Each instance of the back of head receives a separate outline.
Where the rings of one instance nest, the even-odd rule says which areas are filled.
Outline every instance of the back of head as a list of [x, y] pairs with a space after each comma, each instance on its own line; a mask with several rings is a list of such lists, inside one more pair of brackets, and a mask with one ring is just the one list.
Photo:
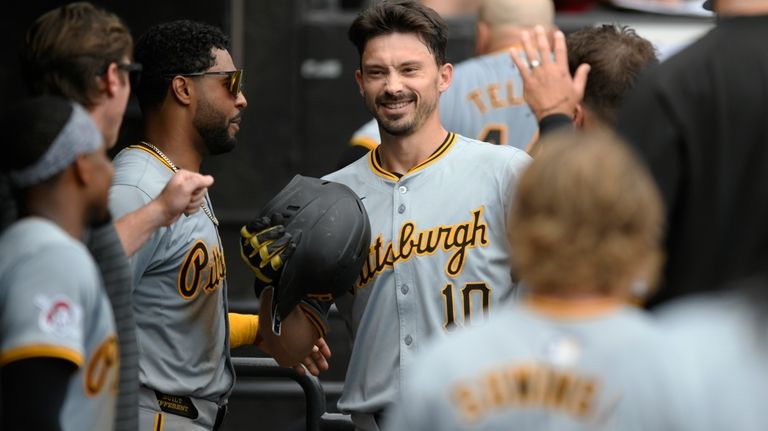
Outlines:
[[487, 23], [493, 29], [506, 26], [521, 27], [532, 27], [537, 25], [550, 26], [554, 24], [555, 8], [552, 0], [483, 0], [480, 9], [478, 20]]
[[184, 20], [180, 20], [157, 25], [151, 28], [136, 41], [135, 58], [143, 67], [140, 83], [135, 91], [143, 111], [160, 105], [165, 98], [173, 74], [179, 74], [203, 72], [211, 68], [216, 60], [212, 53], [214, 48], [226, 50], [229, 46], [229, 38], [218, 28], [208, 24]]
[[348, 34], [349, 39], [356, 47], [361, 59], [368, 40], [376, 37], [393, 33], [412, 33], [417, 35], [433, 55], [438, 65], [446, 63], [447, 26], [445, 22], [435, 11], [412, 0], [400, 0], [398, 1], [379, 1], [361, 12], [351, 25]]
[[660, 259], [660, 245], [663, 218], [661, 202], [654, 183], [648, 172], [624, 143], [611, 132], [601, 130], [586, 134], [554, 134], [545, 138], [544, 150], [524, 173], [519, 181], [511, 217], [510, 241], [513, 252], [513, 263], [521, 278], [530, 284], [533, 291], [562, 295], [591, 294], [625, 296], [635, 279], [642, 278], [653, 284]]
[[17, 171], [25, 168], [33, 164], [41, 158], [51, 145], [67, 123], [73, 112], [73, 105], [64, 98], [50, 96], [43, 96], [23, 101], [11, 109], [2, 119], [2, 128], [5, 138], [6, 145], [1, 167], [3, 172]]
[[77, 2], [56, 8], [39, 17], [29, 29], [26, 35], [25, 44], [21, 55], [22, 65], [27, 86], [32, 95], [58, 95], [77, 102], [88, 108], [92, 107], [98, 91], [96, 77], [106, 72], [106, 67], [113, 62], [122, 62], [125, 57], [130, 58], [133, 47], [133, 42], [129, 29], [117, 16], [86, 2]]
[[603, 121], [609, 124], [615, 124], [617, 111], [625, 96], [634, 86], [638, 76], [646, 67], [658, 64], [655, 48], [649, 41], [637, 35], [634, 30], [628, 27], [618, 27], [614, 25], [603, 25], [583, 29], [567, 36], [569, 67], [573, 75], [580, 64], [587, 62], [591, 67], [585, 90], [583, 103]]

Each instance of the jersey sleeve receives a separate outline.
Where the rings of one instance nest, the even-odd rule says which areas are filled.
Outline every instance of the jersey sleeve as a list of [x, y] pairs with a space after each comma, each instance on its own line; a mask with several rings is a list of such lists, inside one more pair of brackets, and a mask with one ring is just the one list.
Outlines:
[[46, 357], [67, 360], [81, 367], [85, 353], [85, 327], [89, 311], [94, 303], [100, 283], [96, 268], [86, 250], [59, 245], [42, 250], [23, 264], [12, 267], [4, 277], [7, 291], [4, 303], [0, 305], [2, 312], [0, 319], [0, 366], [23, 359]]
[[510, 158], [504, 171], [505, 175], [503, 179], [503, 183], [501, 189], [503, 194], [501, 198], [503, 205], [505, 216], [505, 222], [508, 222], [514, 200], [515, 193], [519, 179], [525, 169], [533, 159], [528, 154], [523, 151], [515, 151], [515, 155]]

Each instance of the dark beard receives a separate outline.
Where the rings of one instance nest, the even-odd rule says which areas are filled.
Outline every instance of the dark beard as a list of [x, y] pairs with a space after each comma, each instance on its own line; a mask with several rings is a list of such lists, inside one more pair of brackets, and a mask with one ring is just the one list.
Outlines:
[[237, 143], [236, 138], [229, 135], [228, 127], [217, 127], [209, 125], [195, 124], [196, 128], [206, 146], [207, 151], [209, 155], [215, 155], [227, 153], [233, 150]]
[[233, 150], [236, 145], [237, 141], [235, 137], [229, 134], [229, 126], [232, 120], [239, 119], [240, 115], [230, 119], [218, 114], [207, 102], [201, 101], [199, 114], [193, 119], [193, 125], [204, 142], [208, 155], [215, 155], [227, 153]]

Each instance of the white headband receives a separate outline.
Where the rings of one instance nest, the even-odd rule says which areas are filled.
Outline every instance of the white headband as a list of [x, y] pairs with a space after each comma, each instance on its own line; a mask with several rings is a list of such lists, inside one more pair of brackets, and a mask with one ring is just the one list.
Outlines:
[[64, 127], [44, 154], [38, 161], [23, 169], [9, 172], [9, 178], [15, 187], [24, 188], [38, 184], [60, 172], [72, 163], [78, 155], [91, 153], [99, 149], [103, 143], [103, 137], [100, 131], [87, 112], [79, 104], [73, 103], [73, 111]]

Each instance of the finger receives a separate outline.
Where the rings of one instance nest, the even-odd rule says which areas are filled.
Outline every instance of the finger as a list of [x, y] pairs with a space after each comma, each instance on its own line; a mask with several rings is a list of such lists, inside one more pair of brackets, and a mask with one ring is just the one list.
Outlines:
[[296, 365], [292, 367], [299, 375], [303, 375], [306, 373], [305, 368], [301, 365]]
[[552, 63], [551, 55], [551, 51], [548, 39], [545, 30], [543, 26], [537, 25], [534, 30], [534, 32], [539, 52], [539, 59], [542, 64], [547, 64]]
[[510, 55], [521, 76], [523, 81], [527, 81], [530, 76], [530, 70], [527, 63], [521, 59], [518, 49], [513, 48], [510, 52]]
[[583, 98], [584, 93], [588, 78], [589, 71], [591, 70], [591, 66], [587, 64], [581, 64], [577, 69], [574, 76], [573, 81], [574, 89], [579, 99]]
[[534, 47], [533, 42], [532, 42], [530, 33], [527, 31], [522, 31], [522, 42], [525, 54], [526, 54], [528, 64], [535, 60], [539, 60], [539, 55], [538, 51]]
[[212, 186], [214, 182], [214, 178], [210, 175], [198, 175], [198, 182], [197, 186], [200, 188], [207, 188]]
[[557, 64], [566, 70], [568, 70], [568, 61], [567, 48], [564, 34], [560, 31], [557, 31], [554, 36], [554, 49], [555, 63]]
[[308, 357], [303, 360], [303, 363], [309, 373], [315, 376], [319, 376], [320, 372], [320, 371], [316, 365], [311, 358]]
[[327, 343], [324, 338], [319, 338], [317, 342], [315, 347], [317, 347], [320, 354], [325, 358], [330, 358], [331, 356], [331, 351]]

